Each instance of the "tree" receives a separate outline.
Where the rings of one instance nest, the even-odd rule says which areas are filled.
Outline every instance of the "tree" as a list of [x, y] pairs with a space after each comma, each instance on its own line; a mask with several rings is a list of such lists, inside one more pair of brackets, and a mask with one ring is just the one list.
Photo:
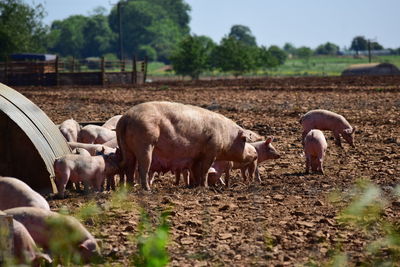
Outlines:
[[256, 38], [253, 36], [249, 27], [241, 25], [233, 25], [228, 36], [228, 37], [233, 38], [244, 43], [245, 44], [251, 46], [257, 46], [256, 42]]
[[370, 45], [371, 50], [382, 50], [384, 49], [382, 45], [381, 45], [377, 42], [371, 42]]
[[0, 0], [0, 58], [5, 59], [10, 53], [21, 52], [43, 52], [45, 49], [45, 41], [47, 30], [42, 21], [45, 13], [43, 6], [39, 4], [33, 7], [26, 4], [20, 0]]
[[299, 58], [307, 60], [311, 57], [313, 53], [312, 49], [308, 48], [310, 47], [303, 46], [299, 48], [298, 48], [296, 52], [296, 54]]
[[51, 26], [51, 30], [49, 36], [49, 50], [52, 52], [57, 53], [63, 56], [68, 56], [81, 57], [85, 42], [85, 36], [83, 31], [85, 27], [88, 22], [88, 18], [84, 16], [80, 15], [75, 15], [67, 18], [63, 20], [57, 20], [53, 22]]
[[315, 52], [315, 54], [320, 55], [336, 55], [339, 51], [339, 46], [336, 45], [332, 43], [328, 42], [327, 43], [319, 45], [316, 49]]
[[286, 53], [291, 54], [295, 54], [296, 50], [296, 47], [291, 43], [285, 43], [283, 47], [283, 49]]
[[365, 38], [364, 36], [357, 36], [355, 37], [354, 37], [351, 43], [350, 50], [353, 50], [357, 52], [358, 53], [359, 51], [363, 51], [368, 49], [368, 42]]
[[[274, 45], [270, 46], [268, 50], [271, 55], [271, 57], [275, 58], [278, 64], [279, 65], [283, 65], [285, 62], [287, 58], [287, 54], [281, 49], [277, 46]], [[272, 60], [274, 60], [273, 58]]]
[[[142, 50], [143, 46], [148, 46], [153, 48], [156, 52], [158, 60], [168, 62], [169, 55], [172, 53], [173, 49], [185, 35], [189, 34], [189, 22], [190, 18], [188, 14], [190, 7], [182, 0], [129, 0], [122, 3], [121, 11], [123, 44], [124, 50], [128, 54], [123, 56], [129, 56], [133, 53], [143, 57], [148, 49]], [[114, 7], [111, 12], [108, 18], [111, 29], [118, 34], [119, 28], [117, 7]]]
[[262, 69], [267, 69], [275, 67], [279, 65], [279, 61], [274, 55], [273, 57], [271, 53], [265, 46], [261, 46], [259, 49], [257, 59], [257, 66]]
[[234, 75], [236, 77], [242, 74], [257, 69], [257, 61], [256, 57], [258, 54], [258, 47], [254, 47], [247, 45], [240, 41], [235, 38], [229, 37], [224, 37], [221, 41], [220, 45], [215, 48], [213, 55], [213, 57], [216, 67], [226, 72], [232, 72]]
[[209, 37], [203, 36], [191, 36], [189, 35], [180, 42], [177, 48], [172, 55], [170, 59], [172, 63], [174, 69], [176, 73], [185, 76], [185, 75], [189, 76], [193, 79], [198, 79], [200, 74], [206, 70], [210, 68], [210, 56], [212, 51], [216, 45]]

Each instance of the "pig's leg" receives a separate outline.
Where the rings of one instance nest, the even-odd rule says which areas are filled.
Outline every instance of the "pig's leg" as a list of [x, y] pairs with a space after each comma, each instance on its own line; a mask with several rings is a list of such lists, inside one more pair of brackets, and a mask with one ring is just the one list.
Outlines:
[[149, 146], [141, 151], [140, 156], [137, 156], [138, 164], [138, 168], [141, 185], [144, 190], [150, 191], [150, 187], [148, 179], [148, 173], [151, 165], [152, 157], [154, 146], [150, 145]]
[[188, 186], [190, 185], [190, 173], [188, 169], [184, 169], [182, 172], [182, 174], [184, 181], [185, 185]]
[[149, 177], [149, 184], [152, 185], [154, 181], [155, 177], [155, 172], [150, 170], [149, 171], [148, 175]]
[[[248, 167], [249, 179], [252, 181], [254, 181], [254, 178], [257, 167], [257, 163], [255, 161], [251, 163]], [[259, 182], [261, 182], [260, 180]]]
[[208, 187], [208, 171], [212, 165], [215, 160], [216, 157], [212, 156], [206, 156], [208, 157], [204, 157], [201, 163], [201, 172], [202, 170], [201, 176], [201, 180], [199, 180], [203, 183], [201, 185], [205, 187]]
[[228, 168], [225, 172], [225, 183], [223, 182], [221, 177], [218, 179], [220, 180], [223, 185], [224, 183], [226, 187], [229, 187], [230, 177], [230, 169]]
[[337, 131], [334, 131], [333, 133], [335, 140], [335, 144], [340, 147], [342, 148], [341, 140], [340, 135], [341, 134]]
[[259, 172], [258, 164], [255, 169], [255, 176], [257, 180], [261, 183], [262, 182], [261, 179]]
[[177, 170], [175, 173], [175, 185], [178, 186], [180, 182], [181, 174], [181, 170]]
[[318, 161], [318, 168], [321, 174], [324, 174], [323, 167], [323, 159], [322, 155], [319, 155], [317, 159]]
[[306, 168], [305, 173], [308, 174], [309, 173], [310, 165], [310, 156], [306, 155]]
[[132, 185], [134, 185], [134, 172], [136, 169], [136, 165], [137, 163], [136, 158], [134, 154], [130, 152], [127, 152], [126, 155], [125, 164], [124, 168], [126, 173], [126, 183]]

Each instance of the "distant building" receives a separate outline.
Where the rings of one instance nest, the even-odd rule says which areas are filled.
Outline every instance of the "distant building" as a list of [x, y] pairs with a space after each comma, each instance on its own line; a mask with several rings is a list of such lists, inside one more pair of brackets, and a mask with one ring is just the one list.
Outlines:
[[368, 64], [355, 64], [346, 69], [342, 72], [342, 76], [363, 75], [400, 75], [400, 71], [395, 65], [388, 63], [372, 63]]

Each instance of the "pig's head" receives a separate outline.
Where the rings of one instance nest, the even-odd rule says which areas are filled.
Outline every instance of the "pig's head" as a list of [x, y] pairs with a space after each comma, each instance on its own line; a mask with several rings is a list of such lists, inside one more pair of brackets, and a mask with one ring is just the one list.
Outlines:
[[83, 261], [86, 263], [99, 261], [100, 257], [101, 259], [101, 254], [100, 249], [96, 241], [91, 239], [88, 239], [79, 245], [79, 253]]
[[259, 163], [269, 159], [276, 159], [280, 158], [280, 154], [277, 151], [272, 144], [272, 142], [274, 138], [272, 137], [268, 137], [266, 140], [259, 143], [254, 144], [257, 149], [258, 155], [258, 161]]
[[57, 186], [58, 195], [57, 193], [58, 198], [62, 198], [61, 199], [65, 197], [65, 189], [69, 179], [68, 176], [64, 175], [58, 176], [56, 176], [55, 180], [56, 188]]
[[227, 160], [241, 162], [249, 162], [256, 158], [257, 158], [257, 154], [256, 150], [252, 146], [245, 142], [249, 141], [249, 137], [246, 131], [240, 130], [239, 130], [234, 138], [228, 151], [225, 151], [224, 155], [218, 159], [225, 160]]
[[119, 159], [118, 155], [115, 153], [109, 153], [111, 154], [106, 154], [102, 155], [104, 159], [106, 166], [106, 174], [109, 175], [114, 175], [120, 172], [120, 168]]
[[355, 128], [350, 128], [343, 130], [342, 135], [344, 139], [345, 139], [347, 143], [353, 147], [355, 147], [354, 142], [354, 136], [356, 128], [354, 127]]

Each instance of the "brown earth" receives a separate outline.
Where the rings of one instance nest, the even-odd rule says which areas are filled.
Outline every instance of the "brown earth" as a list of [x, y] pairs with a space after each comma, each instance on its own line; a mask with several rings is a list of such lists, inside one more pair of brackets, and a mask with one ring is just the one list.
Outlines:
[[[325, 263], [337, 248], [346, 251], [352, 265], [368, 260], [364, 249], [372, 238], [360, 231], [352, 231], [335, 220], [340, 209], [329, 201], [330, 192], [347, 192], [358, 179], [365, 178], [379, 185], [387, 195], [398, 183], [400, 168], [400, 77], [322, 78], [284, 78], [223, 80], [180, 83], [176, 82], [154, 83], [140, 88], [120, 87], [110, 88], [96, 87], [74, 88], [17, 88], [26, 96], [42, 108], [56, 124], [72, 117], [79, 121], [103, 121], [116, 114], [121, 114], [134, 105], [145, 101], [165, 100], [197, 105], [223, 114], [242, 125], [263, 135], [276, 137], [273, 144], [283, 154], [280, 160], [264, 162], [260, 168], [262, 183], [244, 183], [238, 173], [234, 172], [230, 188], [223, 187], [187, 189], [182, 186], [174, 187], [172, 175], [166, 175], [155, 181], [151, 193], [144, 193], [136, 186], [129, 195], [129, 201], [135, 205], [128, 208], [107, 209], [104, 204], [111, 194], [101, 193], [82, 196], [74, 193], [64, 200], [51, 200], [50, 205], [54, 210], [64, 206], [73, 211], [89, 200], [95, 200], [103, 211], [101, 220], [86, 220], [85, 224], [101, 240], [106, 262], [130, 266], [130, 257], [138, 250], [129, 237], [137, 232], [139, 207], [143, 208], [155, 222], [162, 210], [171, 209], [171, 234], [168, 249], [172, 266], [204, 266], [209, 265], [246, 266], [277, 266], [303, 264], [308, 262]], [[305, 163], [300, 140], [301, 132], [298, 120], [301, 114], [316, 108], [332, 110], [345, 116], [352, 125], [357, 127], [356, 136], [356, 149], [344, 144], [344, 150], [336, 147], [330, 133], [326, 133], [328, 141], [328, 150], [325, 162], [325, 175], [304, 175]], [[398, 222], [400, 207], [398, 199], [389, 198], [383, 217], [393, 222]]]

